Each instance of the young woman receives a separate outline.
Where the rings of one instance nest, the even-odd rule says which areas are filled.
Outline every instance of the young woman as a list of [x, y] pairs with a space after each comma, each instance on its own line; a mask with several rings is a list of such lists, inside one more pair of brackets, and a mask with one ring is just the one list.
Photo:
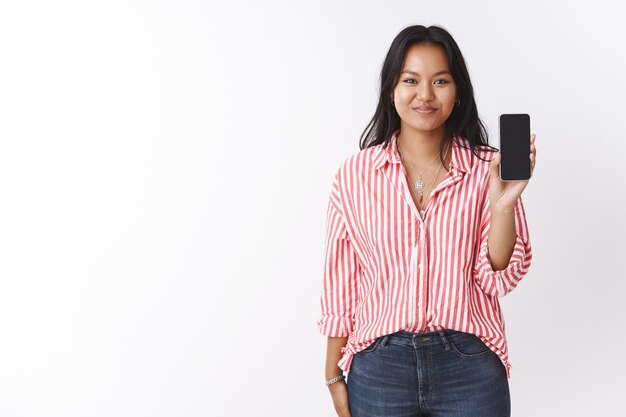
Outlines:
[[[529, 181], [502, 182], [499, 177], [499, 151], [489, 145], [485, 127], [479, 119], [472, 86], [462, 54], [452, 36], [441, 27], [417, 25], [403, 29], [393, 41], [382, 68], [379, 103], [374, 116], [363, 133], [359, 151], [345, 159], [335, 175], [328, 204], [324, 270], [321, 295], [321, 315], [317, 323], [320, 333], [328, 337], [325, 377], [337, 414], [342, 417], [445, 416], [510, 416], [509, 378], [510, 374], [504, 320], [498, 299], [514, 289], [528, 270], [532, 256], [527, 224], [521, 194]], [[529, 154], [531, 170], [535, 169], [535, 135], [531, 134]]]

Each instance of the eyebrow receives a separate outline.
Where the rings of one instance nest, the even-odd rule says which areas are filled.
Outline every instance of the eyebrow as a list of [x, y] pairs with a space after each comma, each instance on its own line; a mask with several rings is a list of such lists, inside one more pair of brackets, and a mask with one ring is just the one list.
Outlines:
[[[442, 70], [432, 75], [434, 75], [435, 76], [445, 74], [451, 75], [452, 74], [448, 71], [446, 70]], [[400, 73], [402, 74], [406, 73], [414, 75], [419, 75], [418, 73], [410, 70], [405, 70]]]

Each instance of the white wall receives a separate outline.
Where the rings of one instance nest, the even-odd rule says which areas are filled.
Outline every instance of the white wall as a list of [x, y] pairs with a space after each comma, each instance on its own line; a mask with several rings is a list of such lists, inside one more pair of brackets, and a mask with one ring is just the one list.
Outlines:
[[358, 138], [373, 113], [380, 67], [393, 37], [408, 24], [441, 25], [452, 33], [463, 51], [474, 84], [479, 110], [496, 146], [498, 114], [524, 112], [531, 114], [531, 131], [537, 134], [537, 167], [524, 195], [534, 255], [530, 272], [513, 292], [500, 300], [505, 313], [512, 369], [511, 387], [513, 416], [626, 416], [621, 390], [626, 385], [624, 353], [625, 275], [624, 120], [626, 57], [622, 14], [614, 2], [418, 2], [310, 1], [304, 2], [80, 1], [20, 1], [2, 1], [0, 8], [0, 415], [5, 417], [170, 416], [335, 416], [324, 378], [325, 338], [316, 332], [322, 269], [324, 217], [332, 177], [342, 159], [358, 149]]

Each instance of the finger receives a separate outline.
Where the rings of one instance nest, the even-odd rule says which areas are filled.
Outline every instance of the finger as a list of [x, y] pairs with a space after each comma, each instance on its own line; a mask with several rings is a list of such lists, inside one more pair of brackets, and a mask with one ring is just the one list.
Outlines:
[[500, 152], [498, 151], [499, 152], [495, 152], [493, 157], [489, 164], [490, 176], [490, 177], [494, 179], [498, 179], [499, 177], [499, 167], [501, 156]]
[[491, 168], [499, 165], [501, 157], [501, 153], [498, 149], [498, 151], [494, 152], [493, 157], [491, 160], [489, 165], [490, 167]]

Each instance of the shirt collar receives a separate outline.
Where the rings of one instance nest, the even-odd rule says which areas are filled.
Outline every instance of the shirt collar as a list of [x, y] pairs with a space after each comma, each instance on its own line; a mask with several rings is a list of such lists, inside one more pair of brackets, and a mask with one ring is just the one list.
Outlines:
[[[473, 165], [474, 159], [468, 139], [454, 136], [451, 151], [450, 167], [470, 174]], [[384, 148], [384, 144], [379, 144], [374, 156], [373, 157], [373, 166], [376, 170], [382, 167], [387, 163], [396, 164], [402, 163], [397, 148], [397, 137], [401, 129], [394, 131], [389, 141], [388, 145]], [[460, 142], [463, 146], [459, 146]]]

